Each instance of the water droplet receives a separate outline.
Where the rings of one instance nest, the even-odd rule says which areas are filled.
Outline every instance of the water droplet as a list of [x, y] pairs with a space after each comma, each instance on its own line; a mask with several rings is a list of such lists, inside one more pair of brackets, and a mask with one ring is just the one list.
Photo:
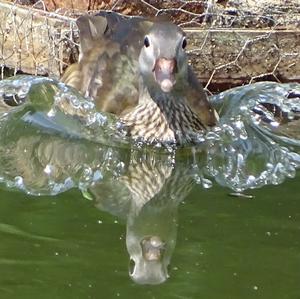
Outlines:
[[21, 176], [17, 176], [14, 178], [15, 184], [15, 186], [18, 188], [22, 188], [24, 187], [23, 178]]
[[212, 187], [213, 185], [212, 181], [208, 179], [204, 178], [202, 178], [202, 186], [206, 189], [208, 189]]
[[48, 163], [44, 169], [44, 174], [45, 172], [48, 176], [49, 175], [53, 172], [54, 168], [52, 165], [49, 164]]
[[103, 179], [103, 176], [100, 170], [96, 170], [93, 175], [93, 181], [98, 181]]

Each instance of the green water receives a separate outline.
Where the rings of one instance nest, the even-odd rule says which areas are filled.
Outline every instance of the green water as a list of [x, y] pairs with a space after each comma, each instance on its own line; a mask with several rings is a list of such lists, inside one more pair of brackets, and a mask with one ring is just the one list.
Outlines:
[[137, 285], [129, 278], [128, 271], [129, 259], [125, 244], [126, 224], [114, 216], [95, 208], [93, 202], [82, 198], [78, 191], [70, 191], [55, 197], [32, 197], [19, 193], [1, 191], [0, 196], [0, 236], [1, 240], [0, 253], [0, 286], [1, 298], [168, 298], [300, 298], [300, 288], [299, 284], [300, 270], [300, 194], [299, 177], [278, 186], [270, 186], [250, 192], [256, 197], [252, 199], [238, 198], [228, 196], [229, 190], [220, 187], [204, 190], [197, 185], [178, 207], [177, 241], [169, 269], [170, 278], [164, 284], [153, 286]]
[[[174, 298], [237, 299], [244, 298], [300, 299], [300, 204], [299, 171], [295, 178], [296, 169], [300, 167], [300, 135], [294, 120], [299, 120], [300, 102], [300, 84], [261, 83], [230, 90], [215, 97], [212, 101], [221, 116], [219, 125], [206, 135], [198, 147], [163, 151], [138, 146], [120, 138], [121, 131], [116, 130], [115, 118], [97, 112], [92, 102], [56, 80], [27, 76], [1, 81], [0, 87], [0, 299], [55, 298]], [[268, 104], [289, 116], [287, 125], [279, 125], [276, 115], [267, 110]], [[229, 196], [232, 191], [244, 191], [254, 198]]]

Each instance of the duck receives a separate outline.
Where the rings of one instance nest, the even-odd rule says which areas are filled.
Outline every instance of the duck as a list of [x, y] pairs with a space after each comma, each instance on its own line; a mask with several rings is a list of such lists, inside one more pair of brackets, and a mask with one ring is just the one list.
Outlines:
[[82, 15], [76, 21], [79, 30], [80, 52], [78, 62], [69, 66], [60, 81], [78, 90], [82, 95], [92, 98], [98, 110], [114, 114], [118, 117], [122, 128], [131, 139], [148, 143], [177, 144], [195, 143], [206, 132], [218, 123], [218, 114], [209, 101], [205, 92], [188, 62], [186, 50], [187, 42], [187, 37], [181, 28], [164, 18], [150, 20], [140, 17], [127, 17], [111, 12], [101, 12], [95, 15]]

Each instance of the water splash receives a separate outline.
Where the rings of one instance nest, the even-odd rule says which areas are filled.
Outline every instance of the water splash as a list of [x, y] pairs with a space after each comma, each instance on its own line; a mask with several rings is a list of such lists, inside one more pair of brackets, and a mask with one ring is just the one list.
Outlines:
[[[218, 135], [208, 141], [208, 156], [207, 171], [220, 184], [236, 191], [241, 191], [251, 188], [256, 188], [271, 184], [277, 185], [283, 182], [286, 177], [290, 178], [294, 177], [299, 166], [299, 136], [292, 135], [287, 121], [283, 117], [287, 118], [291, 123], [297, 118], [297, 114], [300, 109], [300, 84], [280, 84], [269, 82], [263, 82], [237, 88], [225, 92], [212, 98], [213, 103], [220, 113], [220, 125], [214, 129], [212, 134]], [[291, 95], [295, 96], [291, 102]], [[280, 113], [281, 118], [277, 117]]]
[[75, 90], [54, 79], [32, 76], [27, 76], [24, 75], [4, 80], [0, 82], [0, 118], [7, 117], [14, 122], [16, 118], [21, 118], [24, 122], [54, 134], [61, 134], [68, 137], [91, 140], [95, 142], [113, 145], [130, 144], [126, 138], [120, 139], [122, 132], [115, 130], [116, 120], [113, 115], [98, 112], [92, 99], [86, 98], [82, 96]]
[[[187, 168], [192, 179], [204, 188], [211, 188], [215, 182], [238, 192], [271, 184], [280, 184], [287, 178], [293, 178], [300, 163], [299, 149], [300, 145], [299, 129], [296, 124], [300, 124], [300, 84], [282, 84], [266, 82], [236, 88], [212, 97], [211, 101], [220, 114], [220, 123], [198, 141], [202, 144], [192, 148], [178, 149], [176, 155], [173, 147], [165, 149], [159, 146], [147, 148], [148, 153], [144, 156], [145, 144], [136, 144], [132, 148], [120, 128], [116, 119], [111, 115], [98, 112], [92, 100], [84, 98], [74, 90], [53, 79], [30, 76], [21, 76], [0, 82], [0, 181], [9, 188], [15, 188], [34, 195], [49, 194], [55, 195], [71, 188], [78, 188], [88, 197], [91, 186], [112, 177], [118, 185], [138, 155], [141, 166], [151, 156], [152, 171], [157, 177], [154, 166], [164, 164], [163, 169], [171, 169], [165, 173], [172, 173], [174, 168], [183, 167]], [[185, 163], [178, 162], [185, 159]]]

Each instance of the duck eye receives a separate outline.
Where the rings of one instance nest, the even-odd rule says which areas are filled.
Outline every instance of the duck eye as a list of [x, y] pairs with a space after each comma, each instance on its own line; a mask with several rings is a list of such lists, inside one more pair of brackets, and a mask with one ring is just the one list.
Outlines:
[[187, 45], [187, 41], [185, 37], [184, 36], [182, 43], [182, 49], [185, 49]]
[[145, 47], [149, 47], [150, 46], [150, 42], [148, 37], [146, 36], [144, 39], [144, 45]]

